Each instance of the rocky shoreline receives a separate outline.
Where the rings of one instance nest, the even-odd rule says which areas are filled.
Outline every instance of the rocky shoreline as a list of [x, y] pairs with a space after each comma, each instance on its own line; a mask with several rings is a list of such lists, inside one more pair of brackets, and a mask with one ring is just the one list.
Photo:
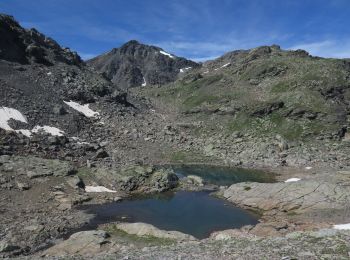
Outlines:
[[[320, 239], [339, 239], [350, 235], [348, 231], [338, 231], [330, 228], [335, 224], [344, 224], [350, 222], [348, 204], [350, 173], [346, 171], [339, 171], [330, 175], [329, 172], [320, 172], [310, 169], [303, 172], [290, 169], [287, 173], [277, 176], [281, 180], [293, 177], [300, 177], [299, 181], [289, 183], [282, 181], [274, 183], [239, 183], [224, 187], [203, 184], [201, 177], [188, 177], [180, 181], [168, 171], [154, 170], [150, 167], [131, 167], [117, 174], [99, 170], [99, 181], [81, 169], [75, 169], [68, 163], [62, 161], [42, 159], [35, 157], [1, 156], [1, 208], [3, 209], [1, 219], [1, 253], [3, 257], [20, 255], [57, 256], [64, 254], [95, 258], [113, 257], [119, 258], [117, 250], [125, 241], [124, 234], [131, 234], [131, 240], [141, 240], [132, 251], [135, 245], [123, 245], [124, 250], [129, 249], [127, 256], [136, 257], [137, 250], [149, 250], [149, 258], [171, 258], [173, 251], [162, 247], [157, 254], [154, 250], [158, 243], [168, 242], [176, 247], [195, 252], [195, 245], [186, 238], [179, 242], [177, 236], [165, 240], [161, 229], [155, 232], [153, 226], [141, 224], [146, 233], [137, 233], [111, 224], [99, 227], [99, 231], [80, 231], [75, 235], [71, 235], [67, 241], [58, 242], [75, 230], [83, 229], [92, 217], [76, 209], [76, 205], [88, 203], [102, 203], [121, 200], [135, 193], [160, 192], [175, 188], [180, 183], [180, 189], [195, 190], [216, 190], [216, 195], [243, 208], [259, 211], [262, 216], [259, 224], [253, 227], [247, 226], [241, 229], [216, 232], [210, 238], [197, 242], [210, 251], [219, 245], [215, 241], [219, 240], [226, 246], [234, 241], [250, 241], [258, 247], [278, 237], [285, 243], [298, 243], [299, 238], [308, 239], [318, 232], [322, 234]], [[117, 192], [88, 193], [83, 190], [89, 185], [105, 185]], [[87, 251], [80, 250], [79, 246], [85, 248], [85, 243], [95, 245]], [[315, 245], [312, 254], [318, 257], [320, 245]], [[60, 246], [66, 248], [65, 243], [70, 243], [72, 248], [65, 251], [59, 250]], [[146, 247], [151, 237], [152, 248]], [[91, 232], [101, 232], [91, 236], [91, 242], [89, 239]], [[131, 230], [143, 230], [140, 226]], [[344, 249], [340, 255], [345, 257]], [[45, 250], [52, 245], [55, 247]], [[345, 243], [344, 248], [350, 245]], [[70, 242], [71, 238], [76, 242]]]

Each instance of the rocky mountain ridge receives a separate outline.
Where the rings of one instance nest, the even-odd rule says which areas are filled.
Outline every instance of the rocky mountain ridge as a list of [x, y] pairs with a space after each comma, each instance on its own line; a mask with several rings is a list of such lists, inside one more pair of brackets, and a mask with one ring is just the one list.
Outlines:
[[168, 53], [159, 47], [142, 44], [135, 40], [131, 40], [123, 45], [119, 48], [115, 48], [106, 53], [87, 61], [87, 64], [93, 67], [99, 72], [103, 73], [106, 77], [119, 87], [124, 89], [132, 87], [151, 85], [163, 85], [176, 80], [178, 75], [190, 69], [200, 67], [200, 64], [194, 62]]
[[0, 30], [1, 37], [0, 42], [0, 59], [23, 64], [33, 63], [37, 63], [49, 65], [52, 65], [56, 62], [61, 62], [73, 65], [83, 65], [82, 60], [76, 52], [72, 52], [69, 48], [62, 48], [52, 39], [44, 35], [33, 28], [28, 30], [21, 27], [17, 21], [15, 21], [13, 17], [4, 14], [0, 14], [1, 25]]

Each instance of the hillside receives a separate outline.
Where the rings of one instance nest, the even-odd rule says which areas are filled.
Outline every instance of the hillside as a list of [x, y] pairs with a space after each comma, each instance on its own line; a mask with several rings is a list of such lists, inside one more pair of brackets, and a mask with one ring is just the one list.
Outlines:
[[347, 130], [350, 90], [350, 63], [344, 60], [318, 58], [310, 56], [307, 52], [301, 50], [295, 51], [285, 51], [276, 46], [266, 46], [248, 50], [230, 52], [215, 60], [204, 63], [202, 67], [188, 72], [185, 77], [161, 89], [155, 89], [150, 93], [166, 103], [172, 102], [174, 107], [185, 117], [206, 119], [205, 123], [212, 123], [214, 128], [220, 127], [227, 133], [239, 131], [257, 136], [265, 136], [279, 134], [291, 141], [312, 139], [316, 138], [335, 139], [343, 138]]

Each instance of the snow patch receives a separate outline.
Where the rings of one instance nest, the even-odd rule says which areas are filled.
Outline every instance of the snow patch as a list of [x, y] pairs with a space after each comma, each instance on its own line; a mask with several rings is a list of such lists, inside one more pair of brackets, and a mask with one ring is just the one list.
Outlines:
[[31, 130], [21, 129], [19, 130], [13, 130], [17, 133], [20, 133], [24, 135], [24, 136], [31, 137], [32, 133], [32, 131]]
[[183, 73], [193, 68], [191, 67], [184, 67], [186, 68], [182, 68], [180, 69], [180, 73]]
[[164, 51], [159, 51], [160, 53], [173, 59], [176, 58], [174, 56]]
[[145, 77], [143, 77], [143, 82], [141, 86], [143, 87], [147, 86], [147, 83]]
[[111, 190], [103, 186], [85, 186], [85, 191], [88, 192], [109, 192], [114, 193], [117, 191]]
[[202, 73], [205, 74], [209, 73], [209, 71], [205, 71], [205, 72]]
[[15, 109], [6, 107], [1, 107], [0, 110], [0, 128], [1, 128], [8, 131], [12, 131], [15, 130], [11, 128], [8, 123], [9, 120], [12, 119], [25, 123], [28, 123], [27, 120], [23, 114], [19, 111]]
[[37, 133], [41, 131], [48, 133], [54, 136], [62, 136], [64, 135], [64, 131], [61, 130], [55, 127], [47, 126], [35, 126], [32, 131], [33, 133]]
[[350, 230], [350, 223], [346, 224], [343, 224], [333, 225], [333, 228], [339, 230]]
[[227, 63], [222, 66], [219, 68], [224, 68], [230, 65], [231, 65], [231, 63]]
[[309, 170], [313, 168], [309, 166], [304, 168], [307, 170]]
[[291, 179], [287, 179], [287, 180], [283, 182], [287, 183], [292, 182], [296, 182], [302, 180], [299, 178], [289, 178]]
[[219, 69], [224, 68], [230, 65], [231, 65], [231, 63], [227, 63], [223, 65], [219, 68], [215, 68], [214, 70], [217, 71]]
[[72, 101], [66, 102], [68, 101], [64, 101], [65, 105], [66, 104], [77, 111], [83, 114], [87, 117], [95, 117], [99, 115], [99, 113], [94, 111], [89, 108], [89, 104], [82, 105], [76, 102]]
[[13, 108], [4, 107], [0, 107], [0, 128], [1, 128], [7, 131], [13, 131], [17, 133], [20, 133], [28, 137], [32, 137], [32, 133], [36, 133], [40, 131], [41, 130], [55, 136], [62, 136], [65, 132], [55, 127], [45, 126], [35, 126], [32, 130], [22, 129], [15, 130], [9, 126], [8, 121], [11, 119], [13, 119], [27, 124], [28, 122], [25, 116], [19, 111]]

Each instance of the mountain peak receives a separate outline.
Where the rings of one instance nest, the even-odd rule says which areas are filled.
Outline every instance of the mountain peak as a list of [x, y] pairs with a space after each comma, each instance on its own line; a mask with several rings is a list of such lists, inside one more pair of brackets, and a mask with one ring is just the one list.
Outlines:
[[144, 45], [139, 42], [140, 41], [135, 40], [131, 40], [122, 45], [122, 47], [126, 46], [139, 45]]
[[88, 61], [88, 64], [93, 67], [98, 71], [103, 73], [114, 83], [123, 88], [151, 85], [160, 85], [175, 81], [179, 73], [183, 73], [185, 68], [194, 68], [200, 66], [199, 64], [181, 57], [177, 57], [164, 51], [163, 49], [155, 46], [143, 44], [135, 40], [131, 40], [121, 46], [121, 47], [112, 49], [111, 51], [103, 55], [98, 56]]

